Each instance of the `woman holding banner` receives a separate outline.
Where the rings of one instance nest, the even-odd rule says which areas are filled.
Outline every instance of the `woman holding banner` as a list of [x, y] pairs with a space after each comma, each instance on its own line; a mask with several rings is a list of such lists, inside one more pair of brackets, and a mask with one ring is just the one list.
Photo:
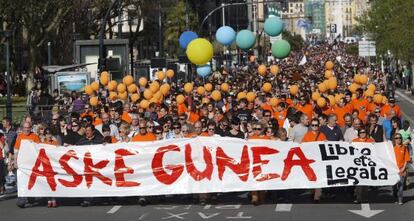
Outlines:
[[394, 153], [395, 151], [396, 162], [400, 172], [400, 180], [393, 188], [393, 195], [397, 197], [397, 201], [399, 205], [403, 205], [403, 191], [404, 181], [407, 174], [407, 164], [410, 160], [410, 158], [409, 151], [407, 146], [403, 144], [402, 137], [403, 136], [399, 133], [395, 133], [393, 137]]

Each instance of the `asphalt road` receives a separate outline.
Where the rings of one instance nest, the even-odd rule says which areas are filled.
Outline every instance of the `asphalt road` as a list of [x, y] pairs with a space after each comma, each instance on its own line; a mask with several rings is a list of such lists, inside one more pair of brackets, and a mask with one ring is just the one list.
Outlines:
[[[217, 204], [201, 206], [193, 203], [190, 196], [170, 196], [163, 200], [153, 199], [153, 203], [144, 207], [137, 205], [137, 198], [115, 199], [122, 202], [110, 204], [103, 202], [96, 202], [94, 206], [83, 208], [78, 205], [79, 199], [59, 199], [60, 206], [56, 208], [47, 208], [45, 199], [40, 200], [38, 205], [31, 208], [21, 209], [16, 206], [15, 193], [11, 192], [5, 196], [0, 197], [0, 220], [33, 220], [52, 221], [97, 220], [101, 221], [124, 220], [150, 220], [258, 220], [262, 221], [269, 220], [299, 220], [308, 221], [312, 220], [325, 221], [347, 221], [372, 220], [391, 221], [406, 220], [414, 217], [414, 171], [411, 167], [409, 190], [404, 192], [405, 198], [405, 205], [396, 204], [390, 187], [383, 187], [369, 191], [368, 204], [354, 204], [352, 196], [343, 189], [335, 189], [336, 197], [332, 199], [323, 199], [320, 204], [313, 204], [309, 191], [301, 190], [291, 190], [287, 192], [279, 192], [270, 194], [265, 204], [258, 206], [250, 205], [247, 193], [228, 193], [219, 196]], [[414, 97], [401, 91], [397, 93], [397, 102], [401, 107], [406, 118], [414, 124]]]

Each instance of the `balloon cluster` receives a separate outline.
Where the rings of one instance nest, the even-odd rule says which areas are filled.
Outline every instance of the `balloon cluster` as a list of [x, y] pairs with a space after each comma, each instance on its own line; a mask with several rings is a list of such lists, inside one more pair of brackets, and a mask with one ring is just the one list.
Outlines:
[[162, 83], [166, 77], [170, 79], [174, 77], [175, 72], [170, 69], [165, 72], [161, 71], [157, 71], [156, 75], [159, 81], [154, 81], [150, 83], [148, 81], [145, 77], [141, 77], [138, 82], [134, 82], [134, 78], [130, 75], [126, 75], [122, 80], [122, 82], [118, 82], [114, 80], [110, 80], [110, 74], [105, 71], [101, 73], [99, 81], [92, 82], [90, 85], [85, 85], [84, 92], [90, 96], [89, 102], [91, 106], [95, 107], [99, 105], [100, 101], [97, 95], [100, 89], [105, 90], [109, 92], [108, 98], [112, 101], [121, 100], [125, 101], [129, 100], [131, 102], [136, 103], [140, 100], [139, 104], [141, 108], [148, 108], [150, 103], [161, 103], [166, 95], [168, 95], [170, 91], [170, 85], [167, 83]]
[[[202, 77], [207, 77], [211, 72], [211, 67], [207, 64], [212, 58], [214, 53], [212, 44], [207, 40], [198, 36], [195, 32], [189, 31], [184, 31], [179, 38], [179, 46], [185, 51], [188, 58], [193, 64], [197, 65], [197, 74]], [[237, 33], [234, 29], [228, 26], [222, 26], [216, 31], [215, 37], [218, 43], [225, 46], [230, 46], [235, 41], [238, 48], [246, 51], [252, 48], [256, 42], [256, 35], [251, 31], [246, 29], [242, 30]], [[266, 20], [264, 26], [264, 32], [268, 35], [272, 37], [280, 35], [284, 28], [284, 24], [282, 20], [278, 18], [273, 17]], [[272, 43], [272, 55], [277, 58], [280, 59], [286, 58], [289, 54], [291, 50], [290, 44], [285, 40], [278, 40]]]

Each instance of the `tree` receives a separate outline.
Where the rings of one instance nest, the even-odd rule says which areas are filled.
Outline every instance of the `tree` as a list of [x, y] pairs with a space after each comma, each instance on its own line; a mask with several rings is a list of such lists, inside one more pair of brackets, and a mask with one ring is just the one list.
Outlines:
[[[181, 33], [187, 30], [195, 30], [197, 26], [197, 18], [196, 14], [189, 10], [187, 5], [183, 0], [179, 0], [177, 4], [168, 10], [169, 12], [166, 16], [164, 34], [164, 47], [166, 51], [170, 57], [176, 57], [183, 50], [180, 50], [179, 43], [178, 39]], [[188, 16], [188, 19], [185, 17]]]
[[304, 42], [303, 38], [299, 35], [294, 33], [293, 34], [290, 32], [286, 30], [282, 33], [283, 40], [284, 39], [289, 42], [291, 46], [291, 50], [294, 51], [299, 51], [303, 48]]
[[370, 38], [376, 42], [377, 52], [384, 54], [389, 50], [396, 56], [405, 60], [410, 60], [414, 58], [414, 34], [414, 26], [412, 23], [414, 16], [412, 10], [414, 7], [414, 0], [372, 0], [370, 10], [364, 15], [358, 19], [364, 32], [368, 34]]

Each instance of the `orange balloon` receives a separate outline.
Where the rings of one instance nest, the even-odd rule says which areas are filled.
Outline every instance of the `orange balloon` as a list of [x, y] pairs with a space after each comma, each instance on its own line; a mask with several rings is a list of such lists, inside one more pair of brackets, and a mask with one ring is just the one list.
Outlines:
[[170, 89], [170, 85], [168, 83], [164, 83], [166, 84], [161, 85], [160, 90], [163, 95], [167, 95], [169, 93]]
[[94, 91], [90, 85], [86, 85], [84, 89], [85, 93], [91, 96], [92, 95], [94, 94]]
[[108, 87], [107, 85], [109, 91], [115, 91], [117, 88], [117, 82], [114, 80], [113, 80], [108, 83]]
[[247, 94], [246, 96], [246, 93], [242, 92], [239, 92], [237, 96], [237, 100], [242, 100], [240, 99], [246, 98]]
[[166, 75], [163, 71], [158, 71], [157, 74], [157, 78], [162, 81], [165, 79]]
[[95, 82], [92, 82], [90, 86], [91, 86], [91, 87], [94, 91], [98, 91], [99, 89], [99, 84], [96, 80]]
[[217, 101], [221, 100], [222, 96], [221, 98], [221, 92], [217, 90], [214, 90], [211, 94], [211, 98], [212, 96], [213, 100]]
[[213, 87], [211, 83], [208, 83], [204, 85], [204, 88], [207, 89], [205, 90], [209, 92], [212, 91]]
[[146, 86], [148, 82], [146, 78], [145, 77], [141, 77], [139, 80], [139, 84], [141, 87], [145, 87]]
[[299, 87], [296, 85], [291, 85], [290, 89], [289, 89], [291, 94], [295, 96], [298, 92], [299, 91]]
[[317, 100], [317, 104], [319, 107], [323, 107], [322, 108], [326, 106], [326, 99], [322, 97], [321, 97]]
[[386, 96], [381, 97], [384, 98], [382, 100], [382, 104], [387, 104], [388, 102], [388, 100]]
[[148, 100], [142, 100], [140, 103], [140, 107], [144, 109], [147, 109], [148, 108], [150, 103], [149, 102]]
[[336, 103], [339, 103], [341, 99], [345, 97], [345, 95], [343, 94], [337, 94], [336, 93], [335, 98]]
[[150, 100], [153, 96], [153, 92], [151, 90], [147, 89], [145, 89], [143, 94], [145, 99]]
[[105, 86], [108, 85], [109, 81], [109, 74], [103, 74], [103, 73], [107, 73], [108, 72], [104, 72], [101, 74], [100, 79], [100, 83]]
[[221, 89], [221, 91], [226, 92], [228, 92], [230, 87], [228, 83], [222, 83], [220, 87]]
[[117, 100], [118, 96], [117, 98], [117, 93], [112, 91], [111, 91], [109, 95], [110, 100], [114, 101]]
[[253, 92], [248, 92], [246, 95], [246, 100], [247, 98], [248, 102], [253, 102], [255, 100], [256, 96], [257, 95]]
[[102, 72], [101, 73], [100, 78], [105, 77], [108, 79], [110, 78], [110, 76], [109, 72], [105, 71], [104, 71]]
[[121, 83], [119, 85], [118, 83], [117, 90], [120, 94], [121, 93], [125, 92], [126, 90], [127, 89], [125, 84]]
[[332, 70], [326, 70], [324, 76], [327, 80], [328, 79], [334, 76]]
[[205, 89], [204, 87], [200, 86], [197, 88], [197, 93], [200, 95], [204, 95], [206, 90]]
[[360, 74], [356, 74], [354, 77], [354, 82], [358, 84], [360, 84], [360, 81], [361, 77], [360, 79], [361, 75]]
[[128, 94], [125, 90], [124, 92], [119, 92], [118, 95], [119, 99], [123, 100], [127, 100], [128, 96]]
[[152, 82], [149, 86], [149, 90], [151, 90], [151, 92], [155, 93], [159, 90], [160, 86], [161, 85], [157, 82], [159, 81], [156, 81]]
[[322, 93], [326, 92], [327, 90], [328, 89], [326, 84], [324, 83], [320, 83], [318, 86], [319, 91]]
[[152, 99], [154, 99], [158, 101], [163, 95], [161, 91], [159, 91], [154, 94]]
[[376, 88], [377, 87], [373, 84], [369, 84], [371, 85], [368, 85], [367, 89], [372, 91], [375, 92]]
[[177, 104], [183, 104], [185, 100], [185, 97], [184, 96], [180, 94], [181, 95], [177, 95], [176, 100]]
[[332, 77], [328, 79], [328, 88], [332, 90], [335, 90], [337, 87], [337, 79], [334, 77]]
[[90, 105], [95, 107], [96, 106], [98, 105], [98, 98], [96, 97], [91, 97], [89, 100]]
[[374, 91], [368, 89], [368, 90], [365, 91], [364, 94], [366, 97], [373, 97], [374, 95]]
[[357, 85], [359, 84], [353, 83], [347, 88], [353, 93], [357, 92], [355, 91], [361, 86]]
[[332, 70], [334, 67], [334, 63], [331, 61], [327, 61], [325, 65], [325, 68], [328, 70]]
[[265, 75], [267, 71], [267, 67], [264, 65], [259, 65], [258, 70], [259, 75], [264, 76]]
[[138, 93], [133, 93], [135, 94], [131, 94], [130, 99], [131, 97], [131, 101], [135, 103], [136, 102], [139, 100], [140, 96]]
[[277, 65], [271, 65], [270, 67], [270, 71], [273, 75], [277, 75], [279, 72], [279, 66]]
[[279, 103], [277, 98], [271, 98], [270, 101], [270, 105], [274, 107], [278, 105], [278, 103]]
[[361, 75], [359, 81], [360, 79], [360, 84], [364, 85], [368, 83], [368, 77], [365, 75]]
[[134, 80], [133, 76], [129, 75], [128, 75], [124, 77], [123, 80], [123, 84], [125, 84], [127, 86], [131, 85], [134, 81]]
[[172, 78], [173, 78], [175, 73], [174, 72], [172, 69], [168, 69], [166, 73], [167, 77], [171, 79]]
[[319, 92], [313, 92], [312, 95], [312, 99], [313, 101], [317, 101], [321, 96]]
[[134, 84], [130, 84], [127, 88], [127, 89], [129, 93], [135, 93], [137, 90], [138, 89], [136, 85]]
[[374, 102], [377, 104], [381, 104], [383, 101], [383, 96], [380, 94], [375, 94], [373, 98]]
[[272, 85], [269, 83], [267, 82], [263, 84], [262, 88], [263, 92], [268, 93], [272, 90]]
[[187, 93], [191, 93], [193, 89], [193, 84], [191, 83], [186, 83], [184, 86], [184, 91]]

